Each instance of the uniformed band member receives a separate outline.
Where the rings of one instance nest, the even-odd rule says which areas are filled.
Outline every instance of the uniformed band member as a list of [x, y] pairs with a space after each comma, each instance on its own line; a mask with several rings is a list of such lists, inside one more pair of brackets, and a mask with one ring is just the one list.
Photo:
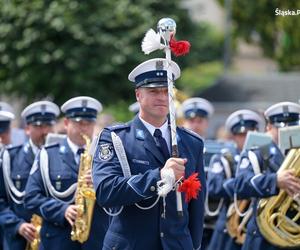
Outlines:
[[15, 117], [12, 107], [8, 104], [4, 102], [0, 102], [0, 143], [6, 145], [6, 146], [11, 144], [11, 122]]
[[[2, 154], [5, 146], [7, 146], [11, 144], [11, 139], [10, 141], [11, 135], [11, 127], [10, 129], [11, 122], [15, 117], [12, 107], [8, 104], [4, 102], [0, 102], [0, 158], [2, 158]], [[2, 250], [3, 248], [3, 230], [2, 228], [5, 221], [2, 216], [0, 214], [0, 219], [2, 218], [3, 220], [0, 221], [0, 249]], [[0, 189], [4, 191], [4, 183], [0, 183]], [[0, 163], [1, 164], [0, 169], [1, 172], [2, 170], [2, 163]]]
[[21, 115], [26, 123], [26, 132], [29, 138], [29, 141], [23, 145], [9, 148], [4, 152], [2, 157], [3, 163], [0, 173], [0, 182], [5, 184], [5, 188], [0, 190], [0, 199], [1, 217], [5, 219], [4, 228], [4, 249], [20, 249], [24, 250], [26, 246], [26, 241], [32, 241], [35, 237], [35, 228], [30, 222], [32, 213], [25, 208], [24, 205], [25, 186], [35, 157], [40, 147], [44, 144], [47, 133], [51, 131], [52, 126], [55, 122], [56, 118], [59, 114], [59, 109], [56, 104], [48, 101], [41, 101], [39, 102], [35, 102], [24, 109]]
[[224, 149], [224, 153], [215, 155], [211, 159], [207, 182], [208, 192], [209, 197], [216, 200], [220, 200], [222, 202], [222, 206], [219, 211], [219, 215], [216, 223], [214, 232], [208, 248], [210, 250], [230, 250], [239, 249], [242, 247], [235, 242], [235, 239], [231, 238], [228, 233], [226, 227], [228, 207], [233, 199], [234, 189], [234, 179], [236, 167], [240, 159], [239, 154], [241, 153], [246, 137], [247, 132], [257, 130], [263, 126], [263, 120], [255, 111], [244, 109], [233, 112], [227, 119], [225, 123], [225, 128], [231, 135], [233, 140], [237, 145], [237, 151], [234, 155], [232, 152], [226, 152], [226, 148]]
[[202, 98], [196, 97], [192, 98], [190, 98], [186, 100], [182, 103], [182, 111], [184, 115], [184, 121], [183, 126], [193, 131], [198, 134], [204, 138], [206, 137], [210, 117], [213, 115], [214, 111], [213, 105], [207, 100]]
[[[170, 133], [167, 116], [169, 111], [168, 104], [167, 73], [167, 64], [166, 59], [156, 58], [147, 61], [136, 67], [129, 75], [129, 80], [135, 83], [136, 98], [140, 105], [140, 112], [133, 120], [126, 124], [113, 127], [105, 128], [99, 136], [99, 140], [93, 162], [93, 178], [97, 201], [100, 206], [123, 208], [115, 211], [104, 240], [104, 249], [141, 250], [178, 249], [199, 249], [202, 235], [203, 217], [203, 208], [205, 192], [205, 179], [202, 160], [203, 142], [196, 134], [177, 127], [177, 135], [179, 154], [179, 158], [170, 158]], [[166, 170], [177, 180], [183, 175], [188, 176], [194, 172], [198, 173], [203, 186], [197, 198], [185, 204], [183, 194], [183, 217], [178, 216], [176, 207], [176, 194], [173, 190], [167, 194], [164, 205], [162, 198], [157, 197], [157, 184]], [[180, 68], [173, 61], [169, 67], [175, 80], [180, 76]]]
[[[212, 116], [214, 112], [213, 105], [207, 100], [202, 98], [196, 97], [192, 97], [194, 98], [189, 98], [184, 101], [181, 105], [181, 110], [183, 118], [182, 126], [196, 133], [203, 138], [206, 137], [208, 126], [209, 128], [209, 121]], [[214, 223], [214, 219], [206, 214], [205, 215], [203, 234], [201, 248], [202, 250], [206, 249], [210, 241], [213, 231]], [[205, 151], [204, 149], [204, 165], [205, 171], [207, 171], [206, 164], [211, 156], [211, 154], [206, 154], [207, 148], [207, 139], [204, 142]], [[209, 143], [215, 143], [211, 140], [209, 140]]]
[[[96, 117], [102, 108], [101, 104], [95, 99], [90, 97], [80, 96], [69, 100], [60, 108], [65, 115], [64, 125], [67, 132], [67, 137], [63, 143], [50, 145], [43, 148], [37, 158], [30, 175], [26, 189], [26, 195], [25, 200], [26, 208], [39, 215], [43, 218], [43, 226], [41, 232], [41, 247], [46, 250], [61, 249], [101, 249], [102, 245], [102, 240], [107, 228], [108, 218], [104, 212], [100, 207], [96, 206], [94, 210], [94, 215], [89, 238], [85, 243], [81, 244], [77, 241], [71, 241], [71, 227], [75, 220], [77, 212], [77, 207], [73, 204], [78, 176], [80, 157], [81, 153], [84, 151], [85, 141], [82, 136], [83, 134], [91, 138], [94, 130]], [[87, 182], [91, 182], [91, 174], [85, 177]]]
[[[242, 154], [240, 163], [238, 169], [235, 184], [235, 192], [237, 193], [238, 197], [243, 199], [256, 198], [253, 207], [253, 213], [247, 226], [246, 240], [242, 248], [244, 250], [252, 249], [263, 250], [267, 250], [280, 249], [272, 245], [262, 236], [256, 222], [256, 211], [259, 198], [269, 197], [278, 194], [279, 190], [282, 189], [292, 196], [300, 193], [300, 180], [294, 176], [291, 170], [285, 170], [279, 173], [276, 173], [282, 163], [284, 158], [276, 144], [278, 143], [278, 128], [286, 126], [298, 125], [299, 123], [300, 105], [290, 102], [282, 102], [271, 106], [266, 110], [264, 114], [267, 120], [267, 133], [272, 136], [273, 142], [266, 148], [254, 148]], [[255, 169], [259, 168], [260, 172], [261, 173], [255, 174]]]

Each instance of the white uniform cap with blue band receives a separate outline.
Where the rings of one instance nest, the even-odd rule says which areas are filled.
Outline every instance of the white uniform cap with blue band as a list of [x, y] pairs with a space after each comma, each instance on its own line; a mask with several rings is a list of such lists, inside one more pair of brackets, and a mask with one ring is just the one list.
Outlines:
[[179, 79], [180, 73], [180, 68], [175, 62], [171, 61], [170, 66], [165, 58], [155, 58], [146, 61], [142, 63], [132, 70], [128, 77], [130, 81], [135, 83], [135, 88], [144, 87], [152, 88], [159, 87], [168, 87], [167, 74], [167, 70], [171, 70], [173, 76], [173, 80]]
[[93, 121], [97, 119], [97, 114], [102, 111], [102, 106], [100, 102], [94, 98], [86, 96], [78, 96], [80, 97], [75, 97], [70, 99], [61, 106], [61, 109], [67, 118], [72, 119], [77, 121], [84, 120], [89, 120]]
[[225, 125], [225, 129], [229, 132], [233, 134], [244, 133], [248, 131], [246, 130], [258, 130], [263, 128], [264, 126], [264, 121], [262, 117], [257, 113], [251, 110], [245, 109], [241, 110], [239, 110], [232, 113], [226, 120]]
[[264, 114], [268, 121], [272, 124], [277, 127], [281, 127], [295, 125], [299, 125], [299, 123], [300, 105], [296, 103], [290, 102], [281, 102], [271, 106], [266, 110]]
[[55, 123], [56, 122], [56, 118], [58, 117], [60, 113], [59, 108], [55, 103], [48, 101], [40, 101], [33, 103], [28, 106], [22, 111], [21, 116], [26, 122], [26, 124], [31, 124], [39, 126], [43, 124], [47, 124], [51, 125]]
[[194, 97], [196, 98], [190, 98], [186, 100], [182, 103], [182, 111], [186, 119], [193, 118], [197, 116], [204, 117], [210, 117], [213, 115], [214, 111], [213, 105], [207, 100], [199, 97]]
[[15, 117], [13, 110], [13, 109], [8, 103], [4, 102], [0, 102], [0, 121], [10, 121], [14, 119]]
[[9, 129], [11, 120], [12, 120], [16, 117], [15, 116], [13, 112], [13, 108], [8, 104], [4, 102], [0, 102], [0, 133], [4, 133], [5, 132]]

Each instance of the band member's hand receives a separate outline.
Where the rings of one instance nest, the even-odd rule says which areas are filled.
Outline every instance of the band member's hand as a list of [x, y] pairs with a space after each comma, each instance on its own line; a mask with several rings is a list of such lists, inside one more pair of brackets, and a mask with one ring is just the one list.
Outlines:
[[88, 186], [92, 186], [93, 185], [91, 173], [91, 172], [90, 168], [89, 171], [88, 169], [84, 176], [86, 183], [87, 181]]
[[77, 213], [77, 206], [75, 205], [71, 205], [69, 206], [68, 207], [65, 212], [65, 215], [64, 215], [66, 219], [72, 227], [76, 219]]
[[34, 226], [30, 223], [22, 223], [19, 228], [18, 231], [19, 234], [25, 238], [28, 242], [32, 242], [36, 237], [36, 230]]
[[291, 170], [285, 170], [283, 171], [278, 173], [277, 176], [277, 184], [278, 188], [285, 190], [289, 196], [290, 195], [292, 197], [295, 195], [300, 194], [300, 182], [299, 178], [295, 177], [293, 171]]
[[163, 168], [164, 169], [172, 169], [174, 173], [175, 177], [176, 180], [180, 179], [185, 173], [185, 165], [187, 161], [187, 159], [179, 158], [169, 158], [166, 162]]

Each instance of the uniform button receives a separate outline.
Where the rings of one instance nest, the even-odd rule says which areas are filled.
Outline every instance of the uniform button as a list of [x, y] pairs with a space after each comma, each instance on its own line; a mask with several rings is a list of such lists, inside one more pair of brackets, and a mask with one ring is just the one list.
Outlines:
[[256, 230], [254, 230], [253, 233], [254, 236], [256, 234]]
[[45, 237], [46, 235], [47, 239], [50, 235], [48, 234], [50, 233], [46, 233]]
[[17, 175], [17, 179], [20, 179], [22, 177], [19, 175]]
[[150, 189], [152, 192], [155, 191], [155, 186], [151, 186]]
[[270, 192], [270, 189], [266, 189], [267, 192]]
[[114, 247], [112, 247], [112, 250], [116, 250], [117, 249], [114, 245]]
[[162, 231], [160, 234], [161, 239], [162, 238], [164, 237], [164, 233]]
[[53, 224], [56, 226], [58, 226], [58, 223], [56, 222]]

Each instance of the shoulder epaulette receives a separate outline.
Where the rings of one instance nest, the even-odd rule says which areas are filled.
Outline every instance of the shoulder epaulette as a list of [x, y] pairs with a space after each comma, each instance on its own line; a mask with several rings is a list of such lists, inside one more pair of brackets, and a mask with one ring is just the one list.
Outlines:
[[183, 127], [180, 128], [180, 129], [185, 132], [202, 141], [203, 142], [204, 141], [202, 137], [193, 131], [190, 130]]
[[108, 127], [107, 128], [108, 130], [113, 131], [124, 129], [128, 128], [129, 126], [129, 124], [127, 123], [123, 123], [125, 124], [119, 124]]
[[59, 143], [55, 142], [56, 143], [51, 143], [44, 146], [45, 149], [49, 149], [54, 147], [58, 147], [61, 145]]
[[23, 146], [23, 144], [18, 145], [8, 146], [5, 148], [9, 151], [17, 150], [22, 148]]

